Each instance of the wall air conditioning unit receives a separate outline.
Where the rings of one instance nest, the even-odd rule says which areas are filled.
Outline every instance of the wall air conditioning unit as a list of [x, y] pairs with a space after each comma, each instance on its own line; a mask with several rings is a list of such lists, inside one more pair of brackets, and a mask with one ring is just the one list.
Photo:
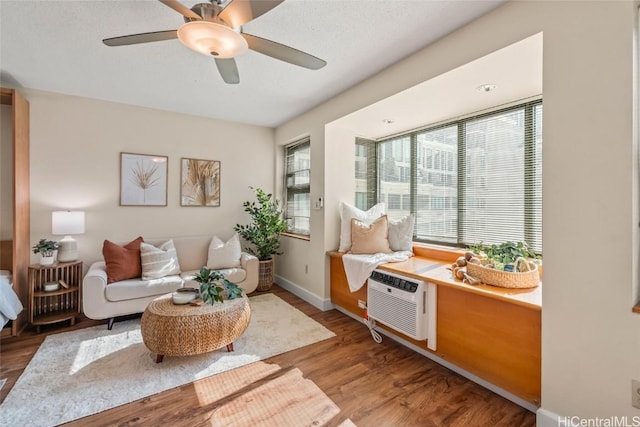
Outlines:
[[367, 299], [368, 317], [416, 340], [427, 340], [427, 348], [436, 351], [436, 317], [437, 285], [377, 269], [372, 272], [368, 282]]

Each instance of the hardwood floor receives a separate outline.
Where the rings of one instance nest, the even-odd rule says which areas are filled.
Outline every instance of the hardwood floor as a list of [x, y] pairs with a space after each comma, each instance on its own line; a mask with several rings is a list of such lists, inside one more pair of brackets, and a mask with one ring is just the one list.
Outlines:
[[[216, 408], [242, 393], [253, 390], [268, 379], [295, 368], [299, 369], [306, 378], [314, 382], [341, 410], [327, 426], [336, 426], [348, 419], [360, 427], [403, 426], [535, 426], [535, 414], [501, 397], [388, 338], [384, 339], [382, 344], [375, 344], [365, 326], [335, 310], [323, 312], [275, 285], [272, 292], [334, 332], [336, 337], [267, 359], [262, 366], [269, 370], [264, 377], [225, 397], [211, 385], [211, 380], [206, 379], [179, 387], [70, 423], [79, 426], [135, 425], [154, 426], [158, 425], [189, 426], [212, 425], [208, 418]], [[29, 329], [19, 337], [3, 339], [0, 343], [0, 378], [8, 378], [7, 384], [0, 390], [0, 402], [4, 399], [48, 333], [49, 334], [106, 323], [82, 318], [74, 327], [58, 325], [43, 328], [40, 335]], [[249, 365], [238, 369], [233, 375], [249, 377], [260, 367]]]

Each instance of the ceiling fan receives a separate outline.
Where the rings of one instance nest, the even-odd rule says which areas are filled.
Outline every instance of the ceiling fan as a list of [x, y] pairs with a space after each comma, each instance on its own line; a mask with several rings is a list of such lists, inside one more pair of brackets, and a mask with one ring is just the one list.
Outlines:
[[172, 0], [157, 0], [183, 15], [185, 23], [176, 30], [160, 31], [129, 35], [104, 39], [103, 43], [108, 46], [121, 46], [167, 40], [178, 38], [185, 45], [195, 51], [204, 55], [213, 57], [218, 70], [226, 84], [239, 84], [239, 75], [235, 57], [249, 49], [288, 63], [314, 70], [320, 69], [326, 65], [326, 61], [288, 46], [243, 32], [242, 26], [275, 8], [285, 0], [232, 0], [223, 6], [224, 0], [210, 0], [211, 3], [198, 3], [190, 9], [178, 1]]

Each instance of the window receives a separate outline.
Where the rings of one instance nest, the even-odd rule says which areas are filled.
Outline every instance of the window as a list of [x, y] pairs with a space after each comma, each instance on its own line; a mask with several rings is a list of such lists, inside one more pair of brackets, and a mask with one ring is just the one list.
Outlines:
[[410, 204], [407, 206], [403, 206], [402, 199], [410, 194], [411, 182], [411, 138], [404, 136], [402, 137], [378, 143], [378, 150], [377, 167], [380, 172], [377, 184], [378, 192], [378, 200], [386, 202], [388, 216], [392, 219], [399, 218], [410, 213]]
[[418, 156], [416, 166], [419, 171], [420, 179], [416, 180], [415, 188], [416, 198], [416, 223], [415, 236], [416, 240], [435, 241], [446, 243], [457, 243], [456, 227], [451, 227], [452, 222], [455, 223], [457, 211], [451, 200], [456, 199], [458, 191], [457, 184], [457, 165], [458, 147], [457, 142], [458, 124], [444, 126], [415, 133], [417, 153], [427, 153], [426, 162], [424, 157]]
[[372, 207], [376, 202], [377, 198], [377, 179], [376, 160], [377, 156], [376, 151], [377, 146], [375, 141], [360, 138], [356, 138], [356, 154], [355, 159], [356, 189], [355, 206], [360, 209], [365, 211]]
[[[526, 241], [535, 252], [542, 253], [542, 100], [463, 119], [375, 142], [375, 173], [367, 173], [367, 179], [376, 183], [359, 184], [364, 188], [376, 188], [376, 197], [369, 206], [378, 201], [386, 201], [389, 218], [398, 218], [413, 212], [416, 217], [414, 240], [461, 246], [482, 242], [488, 244], [509, 241]], [[367, 154], [361, 147], [359, 161], [363, 164], [371, 160], [363, 158]]]
[[285, 147], [285, 198], [286, 202], [285, 213], [285, 218], [288, 224], [288, 231], [295, 234], [310, 235], [310, 139], [306, 138]]

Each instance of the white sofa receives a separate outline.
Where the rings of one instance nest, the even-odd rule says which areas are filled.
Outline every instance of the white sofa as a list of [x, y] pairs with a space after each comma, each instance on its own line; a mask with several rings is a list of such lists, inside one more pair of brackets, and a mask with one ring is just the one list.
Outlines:
[[[208, 252], [212, 237], [182, 237], [173, 239], [182, 273], [178, 275], [165, 277], [160, 279], [146, 280], [139, 278], [119, 281], [107, 285], [107, 275], [105, 261], [99, 261], [92, 264], [84, 278], [83, 283], [82, 296], [84, 313], [87, 317], [98, 320], [109, 319], [108, 328], [112, 328], [115, 317], [144, 312], [150, 301], [161, 295], [172, 292], [181, 287], [199, 287], [198, 283], [192, 280], [193, 276], [199, 269], [207, 264]], [[259, 262], [256, 257], [243, 252], [240, 261], [240, 267], [220, 269], [228, 280], [235, 283], [248, 294], [256, 290], [258, 283]], [[158, 245], [168, 240], [168, 239], [144, 241], [153, 245]]]

